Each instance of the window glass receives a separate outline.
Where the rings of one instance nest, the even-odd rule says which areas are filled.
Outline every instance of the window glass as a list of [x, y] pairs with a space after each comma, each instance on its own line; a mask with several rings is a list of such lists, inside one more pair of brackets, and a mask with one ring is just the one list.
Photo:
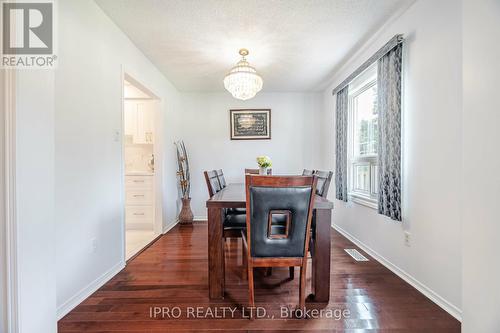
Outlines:
[[349, 194], [353, 197], [359, 199], [363, 203], [369, 203], [369, 206], [376, 208], [378, 187], [378, 168], [377, 164], [378, 144], [378, 123], [377, 100], [377, 68], [375, 64], [357, 77], [349, 84], [349, 108], [348, 129], [349, 165], [348, 169], [349, 177]]
[[361, 191], [369, 193], [370, 191], [370, 165], [355, 165], [354, 168], [354, 180], [355, 178], [354, 190], [359, 191]]
[[377, 85], [372, 85], [372, 86], [358, 94], [353, 98], [354, 122], [355, 131], [353, 139], [354, 139], [354, 155], [356, 156], [377, 155], [378, 128], [378, 119], [376, 103], [377, 99]]

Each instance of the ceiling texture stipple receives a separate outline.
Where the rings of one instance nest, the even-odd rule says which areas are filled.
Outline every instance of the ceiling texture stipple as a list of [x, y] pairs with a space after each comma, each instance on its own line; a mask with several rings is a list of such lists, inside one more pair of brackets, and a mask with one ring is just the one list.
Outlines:
[[373, 34], [381, 25], [397, 11], [410, 5], [414, 0], [226, 0], [96, 0], [97, 4], [180, 91], [191, 92], [205, 92], [224, 91], [223, 78], [239, 59], [237, 50], [244, 48], [250, 50], [249, 62], [257, 68], [265, 82], [263, 91], [317, 91], [323, 89], [325, 84], [345, 58], [363, 41]]

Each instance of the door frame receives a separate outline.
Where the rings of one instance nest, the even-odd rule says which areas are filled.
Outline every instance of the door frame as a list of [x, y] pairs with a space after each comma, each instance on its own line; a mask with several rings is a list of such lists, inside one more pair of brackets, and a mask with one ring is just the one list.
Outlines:
[[163, 189], [163, 167], [164, 163], [163, 142], [163, 101], [156, 92], [141, 80], [139, 75], [129, 70], [122, 65], [121, 78], [121, 133], [121, 183], [122, 221], [121, 225], [122, 231], [122, 252], [123, 262], [126, 263], [126, 220], [125, 209], [126, 205], [125, 200], [125, 143], [123, 139], [125, 131], [125, 122], [124, 120], [125, 110], [124, 81], [127, 80], [150, 96], [152, 101], [156, 104], [154, 112], [154, 143], [153, 150], [155, 167], [154, 165], [154, 217], [153, 230], [156, 237], [164, 233], [163, 221], [164, 211], [163, 204], [164, 200]]
[[16, 178], [15, 174], [16, 166], [16, 134], [15, 83], [16, 73], [14, 69], [0, 69], [1, 80], [0, 87], [0, 94], [2, 103], [2, 107], [5, 111], [0, 118], [0, 125], [4, 130], [3, 138], [0, 141], [2, 145], [1, 154], [1, 175], [0, 180], [1, 186], [0, 201], [5, 214], [0, 218], [5, 222], [0, 224], [0, 236], [6, 241], [1, 243], [2, 248], [0, 252], [4, 255], [1, 261], [6, 263], [0, 269], [3, 293], [0, 301], [4, 312], [3, 315], [6, 320], [5, 327], [0, 327], [0, 329], [4, 329], [9, 333], [14, 333], [19, 331], [19, 316], [18, 267], [16, 201]]

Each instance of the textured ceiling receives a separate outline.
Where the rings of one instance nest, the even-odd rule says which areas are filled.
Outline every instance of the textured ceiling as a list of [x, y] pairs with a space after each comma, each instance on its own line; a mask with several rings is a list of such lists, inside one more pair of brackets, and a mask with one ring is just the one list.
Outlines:
[[264, 79], [264, 91], [313, 91], [321, 89], [341, 63], [357, 46], [374, 32], [395, 12], [415, 1], [412, 0], [221, 0], [95, 0], [98, 4], [180, 91], [223, 91], [223, 76], [239, 59], [238, 50], [243, 47], [250, 49], [249, 62], [257, 69]]

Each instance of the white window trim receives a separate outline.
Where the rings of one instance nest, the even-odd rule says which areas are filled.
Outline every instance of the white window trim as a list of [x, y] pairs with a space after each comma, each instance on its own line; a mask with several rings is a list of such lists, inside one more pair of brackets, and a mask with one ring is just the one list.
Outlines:
[[[374, 193], [373, 189], [370, 189], [370, 194], [364, 194], [353, 190], [354, 176], [353, 163], [366, 163], [370, 165], [370, 168], [377, 164], [376, 163], [377, 155], [370, 155], [356, 158], [353, 156], [354, 148], [354, 116], [353, 105], [352, 100], [360, 94], [376, 85], [376, 79], [375, 79], [362, 86], [355, 89], [349, 94], [348, 123], [348, 141], [349, 145], [348, 150], [348, 200], [358, 204], [366, 206], [370, 208], [378, 210], [378, 199]], [[370, 188], [373, 184], [371, 178], [370, 180]], [[370, 176], [373, 171], [370, 169]]]
[[365, 196], [355, 193], [349, 193], [348, 196], [349, 201], [351, 201], [357, 204], [363, 205], [373, 209], [378, 210], [378, 200], [371, 197]]

